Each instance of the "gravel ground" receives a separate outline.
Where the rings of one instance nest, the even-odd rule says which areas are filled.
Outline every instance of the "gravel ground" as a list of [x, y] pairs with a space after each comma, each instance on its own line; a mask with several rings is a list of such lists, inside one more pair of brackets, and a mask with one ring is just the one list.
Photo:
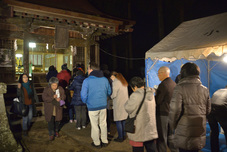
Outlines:
[[38, 121], [33, 124], [30, 131], [28, 133], [28, 137], [22, 136], [21, 129], [21, 125], [19, 124], [15, 126], [13, 126], [13, 130], [16, 138], [21, 144], [23, 147], [25, 152], [93, 152], [94, 150], [82, 145], [70, 137], [66, 135], [62, 132], [59, 133], [61, 133], [59, 138], [57, 138], [53, 141], [49, 141], [49, 137], [47, 127], [47, 123], [44, 121]]

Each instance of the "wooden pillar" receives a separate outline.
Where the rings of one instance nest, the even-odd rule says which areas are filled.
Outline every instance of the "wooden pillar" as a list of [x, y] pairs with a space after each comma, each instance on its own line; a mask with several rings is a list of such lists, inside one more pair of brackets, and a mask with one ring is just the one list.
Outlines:
[[29, 74], [29, 37], [27, 32], [24, 32], [24, 38], [23, 53], [23, 61], [24, 73]]
[[43, 65], [42, 66], [44, 74], [45, 72], [46, 74], [45, 69], [45, 55], [46, 54], [42, 53], [42, 61]]
[[95, 54], [96, 58], [96, 62], [100, 67], [100, 55], [99, 44], [97, 42], [95, 45]]
[[85, 72], [87, 72], [87, 68], [90, 61], [90, 44], [91, 43], [87, 42], [85, 44], [85, 50], [84, 48], [85, 53], [84, 51], [85, 63]]
[[87, 66], [90, 62], [90, 43], [87, 43]]
[[84, 68], [85, 66], [85, 74], [87, 71], [87, 66], [88, 68], [87, 61], [87, 46], [85, 46], [84, 49], [84, 57], [85, 61], [84, 64], [85, 62]]

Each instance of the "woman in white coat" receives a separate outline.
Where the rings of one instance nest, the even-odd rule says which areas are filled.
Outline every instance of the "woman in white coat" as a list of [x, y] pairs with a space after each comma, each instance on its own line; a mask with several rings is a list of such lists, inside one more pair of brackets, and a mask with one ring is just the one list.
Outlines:
[[154, 90], [148, 87], [145, 88], [143, 79], [139, 77], [134, 77], [130, 80], [129, 84], [133, 91], [134, 91], [130, 96], [128, 100], [125, 104], [125, 109], [129, 115], [130, 119], [131, 118], [135, 117], [137, 111], [143, 99], [144, 95], [144, 91], [146, 91], [145, 97], [140, 110], [138, 114], [134, 123], [135, 127], [135, 133], [127, 133], [129, 140], [133, 150], [131, 151], [136, 152], [144, 152], [144, 148], [145, 146], [147, 152], [156, 152], [157, 150], [155, 141], [158, 137], [158, 135], [156, 125], [156, 105], [154, 95]]
[[114, 120], [116, 123], [118, 133], [118, 137], [114, 139], [114, 141], [119, 142], [123, 142], [124, 139], [126, 134], [124, 130], [125, 123], [125, 119], [126, 119], [128, 115], [124, 108], [124, 105], [128, 99], [128, 83], [125, 79], [121, 73], [118, 73], [114, 71], [114, 72], [111, 73], [111, 78], [113, 82], [112, 85], [112, 93], [111, 97], [113, 100], [113, 106]]

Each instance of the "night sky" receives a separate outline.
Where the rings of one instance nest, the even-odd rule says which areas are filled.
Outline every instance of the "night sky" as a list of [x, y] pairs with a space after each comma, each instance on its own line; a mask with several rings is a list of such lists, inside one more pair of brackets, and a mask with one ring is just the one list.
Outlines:
[[[199, 18], [217, 14], [222, 13], [227, 11], [227, 0], [161, 0], [89, 0], [90, 3], [99, 10], [103, 12], [112, 16], [137, 21], [133, 28], [134, 30], [131, 34], [127, 33], [111, 38], [101, 41], [100, 46], [101, 50], [104, 50], [109, 53], [113, 54], [113, 50], [116, 50], [116, 55], [124, 57], [129, 58], [129, 51], [131, 46], [132, 50], [133, 58], [145, 58], [145, 52], [152, 47], [184, 21], [186, 21]], [[114, 66], [113, 61], [114, 57], [108, 55], [102, 51], [100, 51], [101, 64], [107, 64], [110, 71], [113, 70], [123, 73], [124, 76], [129, 79], [133, 76], [137, 75], [143, 77], [145, 62], [144, 60], [132, 60], [133, 66], [131, 67], [126, 64], [131, 61], [123, 59], [117, 59], [117, 64]], [[159, 24], [159, 14], [163, 22], [163, 29]], [[160, 28], [162, 33], [160, 35]], [[129, 43], [132, 38], [131, 44]]]

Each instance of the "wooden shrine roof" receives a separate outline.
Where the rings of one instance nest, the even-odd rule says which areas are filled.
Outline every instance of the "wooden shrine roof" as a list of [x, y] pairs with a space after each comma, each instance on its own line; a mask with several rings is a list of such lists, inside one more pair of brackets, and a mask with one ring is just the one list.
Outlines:
[[4, 2], [8, 4], [12, 8], [12, 12], [11, 17], [28, 18], [32, 18], [35, 20], [39, 20], [52, 22], [65, 23], [69, 25], [76, 26], [83, 29], [84, 28], [89, 29], [91, 28], [95, 30], [100, 29], [102, 33], [109, 34], [118, 34], [124, 32], [133, 32], [132, 26], [136, 23], [133, 21], [127, 20], [114, 18], [107, 15], [94, 8], [87, 0], [47, 0], [49, 1], [43, 0], [4, 0]]

